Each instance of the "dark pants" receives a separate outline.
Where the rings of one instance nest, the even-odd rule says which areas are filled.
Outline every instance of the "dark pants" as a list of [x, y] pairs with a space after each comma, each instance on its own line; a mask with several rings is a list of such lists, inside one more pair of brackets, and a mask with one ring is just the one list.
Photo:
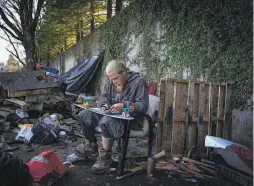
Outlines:
[[[124, 135], [124, 127], [126, 120], [123, 120], [101, 115], [90, 111], [88, 110], [83, 110], [78, 114], [79, 118], [79, 124], [86, 137], [86, 139], [91, 141], [92, 142], [96, 142], [97, 140], [95, 136], [95, 128], [98, 126], [102, 127], [101, 128], [101, 133], [103, 137], [113, 139], [111, 140], [116, 140], [120, 138]], [[137, 120], [129, 121], [132, 122], [132, 130], [141, 130], [143, 126], [143, 118], [137, 118]]]
[[111, 138], [112, 140], [116, 140], [123, 136], [124, 132], [124, 123], [125, 121], [106, 116], [101, 115], [90, 111], [88, 110], [82, 110], [79, 114], [79, 123], [81, 127], [81, 128], [85, 135], [87, 140], [89, 140], [93, 142], [96, 142], [95, 132], [95, 128], [98, 126], [102, 127], [101, 128], [101, 133], [103, 137], [107, 138]]

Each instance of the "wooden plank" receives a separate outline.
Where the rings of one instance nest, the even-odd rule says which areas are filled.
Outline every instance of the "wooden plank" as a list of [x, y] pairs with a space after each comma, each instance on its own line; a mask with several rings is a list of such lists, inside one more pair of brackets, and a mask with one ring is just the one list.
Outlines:
[[30, 90], [20, 91], [8, 91], [8, 97], [12, 98], [17, 97], [23, 97], [29, 95], [33, 95], [48, 94], [53, 93], [60, 92], [60, 90], [57, 86], [57, 88], [53, 88], [41, 89]]
[[76, 136], [80, 137], [85, 138], [85, 136], [77, 132], [74, 132], [75, 136]]
[[27, 104], [23, 101], [18, 99], [13, 98], [9, 99], [6, 99], [4, 100], [15, 104], [19, 106], [21, 106], [25, 104]]
[[188, 162], [193, 163], [197, 165], [200, 165], [206, 167], [211, 168], [216, 170], [217, 168], [215, 166], [203, 163], [204, 162], [201, 162], [191, 159], [184, 157], [182, 157], [182, 160]]
[[232, 123], [232, 118], [231, 120], [232, 112], [231, 107], [232, 99], [231, 101], [232, 93], [232, 89], [230, 85], [226, 84], [226, 91], [225, 95], [226, 94], [225, 102], [224, 119], [224, 123], [223, 134], [223, 138], [230, 140], [231, 140]]
[[[209, 85], [210, 83], [211, 82], [200, 81], [192, 80], [190, 81], [196, 84], [205, 84]], [[175, 82], [182, 83], [184, 83], [189, 84], [189, 80], [175, 80]], [[226, 86], [226, 83], [212, 83], [213, 86]]]
[[208, 128], [208, 135], [211, 135], [212, 133], [212, 122], [211, 120], [212, 116], [213, 102], [214, 87], [211, 82], [209, 85], [209, 116], [210, 120]]
[[200, 96], [199, 115], [199, 124], [198, 128], [197, 147], [197, 156], [200, 157], [206, 152], [205, 142], [205, 138], [208, 134], [208, 126], [210, 125], [209, 108], [209, 85], [205, 84], [201, 87], [200, 88]]
[[[211, 135], [212, 133], [212, 118], [211, 120], [212, 116], [213, 102], [214, 87], [211, 82], [209, 85], [209, 91], [208, 95], [209, 93], [208, 100], [209, 98], [208, 105], [208, 110], [209, 114], [208, 115], [209, 119], [208, 126], [208, 135]], [[208, 148], [207, 149], [207, 156], [208, 160], [210, 156], [210, 150], [212, 149]]]
[[10, 98], [12, 99], [6, 99], [4, 100], [15, 104], [16, 105], [20, 106], [21, 110], [24, 111], [33, 110], [37, 110], [41, 111], [43, 108], [43, 102], [42, 102], [39, 104], [33, 104], [25, 103], [27, 102], [14, 98]]
[[164, 118], [165, 104], [165, 94], [166, 86], [166, 82], [165, 80], [161, 80], [160, 85], [160, 94], [159, 96], [160, 100], [158, 112], [158, 120], [163, 122]]
[[[218, 118], [223, 117], [224, 117], [224, 110], [225, 106], [224, 108], [225, 100], [225, 87], [223, 86], [219, 86], [218, 95], [218, 105], [217, 116]], [[216, 131], [216, 136], [219, 137], [223, 137], [224, 120], [220, 121], [222, 120], [217, 120]]]
[[[174, 104], [174, 110], [173, 117], [176, 118], [181, 118], [186, 117], [186, 111], [188, 95], [188, 84], [176, 82], [175, 85], [176, 86], [174, 96], [175, 97]], [[184, 153], [184, 145], [185, 133], [184, 135], [185, 123], [187, 122], [173, 122], [172, 137], [172, 144], [171, 153], [174, 154], [180, 154]]]
[[162, 147], [161, 151], [162, 150], [170, 151], [171, 147], [172, 140], [172, 136], [173, 114], [173, 110], [174, 92], [174, 81], [170, 80], [168, 80], [167, 82], [166, 80], [165, 101], [165, 110], [164, 115], [163, 130]]
[[200, 169], [205, 171], [216, 176], [217, 175], [217, 171], [213, 170], [203, 166], [199, 165], [198, 168], [200, 168]]
[[8, 107], [0, 107], [0, 110], [3, 111], [9, 112], [13, 112], [16, 111]]
[[1, 111], [0, 112], [0, 116], [7, 117], [10, 113], [11, 112]]
[[160, 96], [159, 94], [160, 100], [158, 112], [158, 117], [156, 137], [157, 138], [156, 143], [156, 151], [157, 153], [161, 152], [162, 148], [163, 131], [163, 123], [165, 108], [165, 80], [161, 80], [160, 85]]
[[188, 124], [187, 135], [186, 146], [185, 153], [186, 153], [193, 148], [191, 147], [196, 147], [196, 133], [197, 127], [196, 129], [197, 123], [196, 122], [192, 122], [192, 117], [197, 118], [198, 116], [199, 95], [199, 90], [200, 84], [195, 83], [190, 81], [189, 85], [188, 98], [188, 105], [189, 111], [188, 118], [189, 122]]
[[[210, 118], [206, 117], [203, 117], [203, 121], [217, 120], [219, 120], [223, 121], [224, 119], [224, 117], [218, 117], [220, 118], [216, 117], [210, 117], [212, 118], [208, 117]], [[192, 118], [192, 122], [196, 122], [199, 121], [199, 118]], [[180, 118], [177, 118], [177, 119], [182, 121], [184, 119]]]

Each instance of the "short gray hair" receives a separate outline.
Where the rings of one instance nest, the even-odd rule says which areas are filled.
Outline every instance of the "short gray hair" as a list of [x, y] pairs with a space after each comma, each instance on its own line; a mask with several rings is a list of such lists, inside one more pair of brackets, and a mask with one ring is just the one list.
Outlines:
[[106, 74], [108, 74], [112, 72], [115, 72], [119, 74], [123, 73], [124, 71], [128, 72], [129, 70], [128, 66], [127, 68], [123, 61], [117, 60], [114, 60], [110, 61], [107, 65], [106, 70]]

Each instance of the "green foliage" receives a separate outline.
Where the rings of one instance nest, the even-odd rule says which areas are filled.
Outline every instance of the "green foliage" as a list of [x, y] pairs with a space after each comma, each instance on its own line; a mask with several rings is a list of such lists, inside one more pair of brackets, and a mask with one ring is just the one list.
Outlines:
[[[97, 27], [106, 21], [106, 17], [105, 12], [106, 6], [105, 2], [98, 0], [87, 1], [83, 0], [84, 1], [75, 1], [71, 2], [67, 1], [65, 2], [52, 1], [51, 0], [46, 9], [45, 13], [43, 17], [43, 21], [40, 26], [37, 32], [37, 36], [36, 40], [38, 48], [38, 53], [40, 58], [43, 59], [42, 62], [51, 61], [57, 57], [57, 55], [64, 51], [76, 43], [76, 39], [77, 25], [80, 24], [83, 35], [87, 34], [90, 30], [89, 25], [93, 15], [94, 19], [95, 27]], [[91, 3], [93, 3], [94, 9], [93, 13], [91, 13]]]
[[[232, 83], [233, 91], [233, 108], [244, 108], [248, 99], [252, 93], [253, 81], [252, 83], [253, 71], [252, 44], [252, 3], [250, 0], [244, 1], [239, 0], [233, 1], [228, 0], [222, 1], [214, 1], [182, 0], [178, 1], [174, 0], [136, 0], [119, 15], [109, 20], [100, 30], [100, 48], [106, 50], [106, 61], [111, 59], [122, 58], [127, 58], [128, 53], [138, 42], [140, 51], [138, 56], [132, 62], [141, 65], [147, 69], [150, 79], [159, 82], [160, 77], [167, 76], [171, 76], [182, 79], [183, 71], [189, 70], [191, 73], [190, 79], [203, 79], [207, 81], [218, 82], [227, 82]], [[130, 39], [134, 35], [137, 40]]]

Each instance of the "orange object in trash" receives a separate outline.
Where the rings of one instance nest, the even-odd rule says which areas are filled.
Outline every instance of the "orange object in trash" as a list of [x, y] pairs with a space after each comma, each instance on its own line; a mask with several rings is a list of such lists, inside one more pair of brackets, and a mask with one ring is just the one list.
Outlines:
[[21, 129], [25, 126], [32, 128], [33, 128], [34, 124], [20, 124], [19, 127]]
[[145, 142], [143, 143], [148, 144], [149, 140], [146, 139], [142, 141]]

